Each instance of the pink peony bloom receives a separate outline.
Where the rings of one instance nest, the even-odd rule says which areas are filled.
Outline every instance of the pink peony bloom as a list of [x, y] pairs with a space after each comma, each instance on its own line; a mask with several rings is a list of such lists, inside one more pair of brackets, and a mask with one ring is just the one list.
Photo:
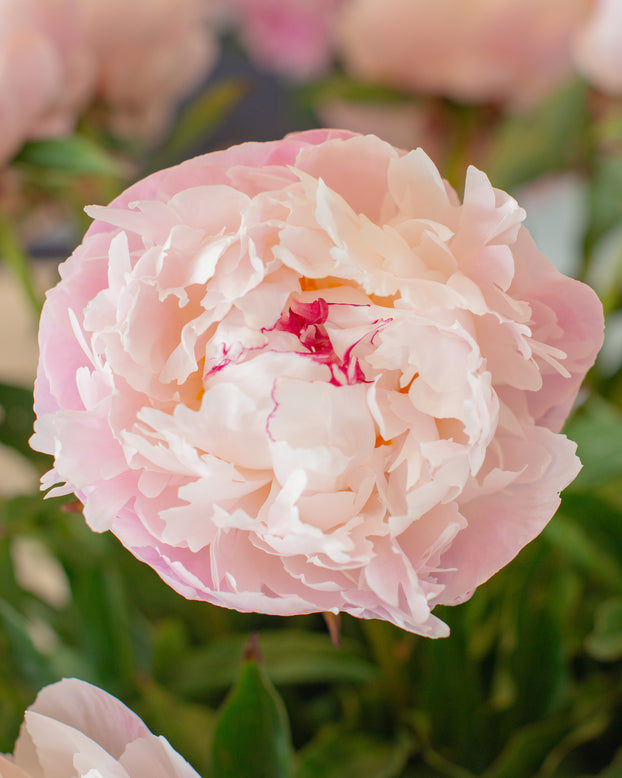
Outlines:
[[375, 137], [325, 130], [290, 135], [280, 142], [246, 144], [196, 158], [137, 182], [109, 206], [86, 209], [95, 219], [82, 244], [61, 267], [61, 282], [49, 292], [41, 320], [34, 449], [55, 454], [55, 466], [43, 479], [44, 489], [63, 482], [51, 494], [77, 493], [89, 525], [96, 531], [111, 529], [128, 548], [182, 595], [241, 610], [283, 615], [328, 611], [385, 619], [421, 635], [444, 636], [447, 627], [430, 613], [436, 604], [463, 601], [542, 530], [559, 505], [559, 493], [580, 470], [574, 444], [559, 432], [603, 338], [602, 308], [591, 288], [561, 275], [538, 250], [522, 225], [524, 211], [474, 167], [468, 170], [463, 205], [421, 148], [406, 154]]
[[576, 43], [575, 56], [577, 67], [584, 76], [603, 92], [613, 95], [622, 95], [622, 3], [618, 0], [597, 0], [595, 7]]
[[525, 109], [535, 104], [572, 75], [572, 41], [593, 0], [470, 0], [384, 0], [352, 0], [345, 6], [339, 22], [338, 40], [345, 67], [357, 78], [419, 93], [437, 94], [465, 102], [496, 102], [513, 109]]
[[329, 67], [333, 58], [333, 34], [336, 12], [345, 0], [233, 0], [232, 7], [234, 22], [239, 29], [241, 40], [251, 57], [262, 66], [297, 80], [308, 80], [323, 74]]
[[12, 756], [0, 756], [0, 775], [4, 778], [63, 778], [76, 775], [92, 778], [103, 775], [117, 778], [199, 778], [198, 773], [173, 749], [165, 738], [153, 735], [139, 717], [114, 697], [89, 683], [75, 679], [65, 679], [41, 690], [34, 703], [28, 709]]

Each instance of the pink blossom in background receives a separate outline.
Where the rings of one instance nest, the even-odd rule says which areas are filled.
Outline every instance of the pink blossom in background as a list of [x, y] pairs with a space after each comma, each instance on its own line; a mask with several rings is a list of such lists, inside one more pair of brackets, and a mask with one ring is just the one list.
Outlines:
[[447, 635], [447, 627], [431, 613], [435, 605], [461, 603], [543, 529], [559, 505], [559, 493], [580, 470], [574, 444], [559, 432], [603, 339], [603, 310], [592, 289], [560, 274], [539, 251], [522, 225], [524, 211], [474, 167], [467, 172], [463, 204], [421, 149], [405, 153], [375, 137], [322, 129], [273, 142], [246, 144], [193, 159], [138, 182], [108, 206], [87, 208], [95, 219], [82, 244], [61, 267], [61, 282], [48, 293], [40, 325], [34, 448], [55, 455], [54, 467], [42, 481], [52, 494], [77, 493], [87, 522], [95, 531], [109, 530], [183, 596], [245, 611], [284, 615], [328, 611], [382, 619], [429, 637]]
[[75, 679], [65, 679], [41, 690], [34, 703], [27, 710], [12, 757], [0, 755], [0, 774], [5, 778], [65, 778], [76, 775], [92, 778], [96, 776], [117, 776], [125, 778], [199, 778], [198, 773], [173, 749], [165, 738], [153, 735], [138, 716], [114, 697], [89, 683]]
[[618, 0], [597, 0], [594, 9], [576, 43], [575, 56], [578, 70], [591, 82], [604, 92], [613, 95], [622, 95], [622, 2]]
[[328, 70], [334, 55], [333, 35], [336, 13], [345, 0], [232, 0], [231, 7], [233, 22], [248, 53], [259, 65], [297, 80], [308, 80], [318, 77]]
[[80, 0], [85, 18], [86, 33], [97, 62], [96, 96], [108, 111], [113, 129], [121, 134], [157, 141], [170, 123], [181, 99], [200, 84], [214, 64], [218, 50], [216, 39], [210, 20], [210, 4], [200, 0]]
[[94, 79], [94, 66], [76, 14], [73, 0], [0, 0], [0, 113], [1, 132], [0, 137], [0, 164], [7, 162], [26, 141], [59, 136], [72, 132], [78, 113], [85, 105], [90, 95]]
[[346, 68], [355, 78], [417, 93], [435, 94], [466, 102], [493, 102], [518, 110], [532, 107], [573, 75], [572, 49], [573, 39], [590, 9], [592, 0], [436, 0], [384, 0], [351, 0], [344, 7], [338, 23], [338, 47]]
[[157, 143], [171, 120], [181, 100], [207, 76], [217, 54], [217, 45], [209, 6], [202, 0], [13, 0], [0, 0], [0, 120], [2, 127], [0, 142], [0, 165], [8, 162], [26, 141], [71, 135], [80, 115], [96, 101], [105, 110], [107, 126], [115, 132]]

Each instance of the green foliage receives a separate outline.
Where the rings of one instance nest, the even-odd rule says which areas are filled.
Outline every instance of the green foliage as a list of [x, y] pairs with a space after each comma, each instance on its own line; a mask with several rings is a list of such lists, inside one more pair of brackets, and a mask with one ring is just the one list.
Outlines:
[[156, 170], [176, 162], [191, 149], [205, 140], [244, 95], [247, 90], [247, 86], [243, 79], [231, 78], [208, 88], [187, 106], [178, 119], [171, 135], [150, 161], [151, 169]]
[[117, 158], [112, 155], [105, 148], [86, 137], [78, 134], [68, 137], [35, 141], [25, 144], [15, 159], [15, 164], [29, 166], [40, 169], [47, 169], [77, 175], [98, 175], [106, 177], [123, 175], [124, 168]]
[[33, 398], [32, 391], [21, 387], [0, 382], [0, 443], [12, 448], [25, 457], [37, 463], [49, 462], [49, 458], [34, 451], [28, 444], [28, 440], [32, 434], [35, 417], [33, 409]]
[[235, 778], [246, 775], [261, 778], [289, 778], [292, 774], [292, 749], [287, 714], [283, 703], [264, 672], [259, 660], [258, 648], [252, 644], [243, 663], [236, 685], [226, 700], [216, 723], [212, 748], [213, 766], [213, 778]]
[[486, 163], [486, 172], [495, 186], [504, 189], [510, 189], [547, 173], [567, 170], [570, 165], [582, 162], [587, 154], [586, 141], [589, 137], [589, 114], [587, 110], [587, 87], [578, 81], [569, 85], [553, 97], [526, 115], [509, 116], [503, 119], [492, 140]]

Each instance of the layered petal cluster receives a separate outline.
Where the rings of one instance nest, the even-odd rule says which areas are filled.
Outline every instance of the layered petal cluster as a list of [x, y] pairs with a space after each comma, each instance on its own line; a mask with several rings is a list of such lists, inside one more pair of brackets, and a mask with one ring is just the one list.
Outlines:
[[544, 98], [573, 73], [573, 41], [594, 0], [471, 0], [467, 2], [460, 0], [388, 0], [380, 4], [374, 0], [350, 0], [339, 19], [338, 44], [346, 69], [358, 78], [418, 93], [439, 95], [466, 102], [492, 102], [517, 110], [529, 108]]
[[88, 524], [97, 532], [108, 529], [182, 595], [245, 611], [285, 614], [331, 611], [384, 619], [422, 635], [446, 635], [446, 626], [431, 614], [436, 603], [460, 603], [540, 532], [558, 507], [559, 493], [580, 470], [574, 444], [559, 432], [603, 337], [602, 308], [587, 286], [561, 275], [537, 249], [522, 224], [524, 211], [474, 167], [468, 170], [462, 203], [423, 151], [402, 152], [376, 137], [324, 130], [291, 135], [279, 142], [246, 144], [193, 159], [136, 183], [108, 207], [87, 208], [95, 220], [78, 250], [61, 267], [61, 282], [48, 294], [40, 326], [40, 360], [35, 391], [37, 420], [32, 446], [55, 455], [54, 468], [44, 477], [43, 487], [80, 496]]
[[91, 684], [75, 679], [65, 679], [41, 690], [35, 701], [26, 712], [13, 755], [0, 757], [0, 777], [5, 778], [66, 778], [71, 775], [86, 778], [98, 778], [103, 775], [112, 778], [199, 778], [198, 774], [170, 745], [164, 737], [153, 735], [140, 718], [117, 699]]
[[0, 164], [7, 163], [25, 141], [66, 135], [72, 131], [79, 115], [87, 106], [96, 102], [103, 106], [108, 124], [114, 131], [153, 141], [162, 132], [181, 98], [205, 77], [215, 58], [217, 47], [203, 0], [24, 0], [0, 0], [0, 120], [2, 127], [0, 142]]

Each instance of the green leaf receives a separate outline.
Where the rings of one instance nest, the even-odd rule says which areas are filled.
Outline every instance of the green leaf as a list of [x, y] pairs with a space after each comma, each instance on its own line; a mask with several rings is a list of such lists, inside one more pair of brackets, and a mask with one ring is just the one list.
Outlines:
[[619, 589], [622, 585], [622, 569], [617, 559], [606, 549], [600, 546], [585, 529], [558, 514], [545, 530], [543, 537], [565, 553], [577, 567], [591, 573], [595, 579], [600, 581], [612, 589]]
[[5, 383], [0, 383], [0, 443], [12, 448], [30, 460], [44, 466], [49, 466], [50, 461], [48, 457], [32, 450], [28, 444], [28, 440], [33, 433], [33, 426], [35, 418], [33, 407], [33, 395], [31, 390]]
[[[336, 649], [327, 634], [284, 629], [261, 632], [262, 653], [265, 659], [266, 672], [272, 681], [279, 684], [313, 683], [334, 681], [351, 682], [364, 682], [372, 680], [377, 674], [377, 668], [362, 656], [357, 644], [351, 640], [343, 640], [341, 648]], [[161, 667], [168, 685], [181, 693], [199, 697], [207, 692], [228, 686], [234, 681], [238, 667], [238, 660], [247, 637], [234, 634], [213, 640], [206, 646], [187, 654], [183, 666], [175, 667], [170, 675], [167, 667]]]
[[289, 778], [292, 774], [292, 750], [288, 719], [283, 702], [268, 679], [262, 667], [255, 658], [248, 658], [243, 663], [237, 683], [223, 705], [215, 726], [212, 754], [213, 778], [241, 778], [249, 775], [255, 778]]
[[204, 706], [184, 700], [148, 678], [140, 679], [140, 699], [131, 706], [145, 721], [153, 733], [164, 736], [178, 753], [182, 754], [201, 774], [207, 769], [207, 765], [215, 716], [212, 710]]
[[588, 206], [590, 219], [586, 242], [588, 249], [593, 247], [599, 239], [615, 226], [619, 224], [622, 217], [622, 155], [615, 157], [609, 155], [597, 161], [589, 187]]
[[36, 288], [31, 269], [30, 258], [21, 244], [13, 224], [0, 209], [0, 257], [13, 272], [20, 283], [33, 311], [38, 319], [42, 306], [42, 300]]
[[4, 599], [0, 598], [0, 634], [4, 634], [10, 646], [14, 667], [18, 668], [21, 677], [29, 682], [34, 688], [38, 688], [58, 680], [51, 660], [36, 648], [29, 634], [27, 620]]
[[566, 717], [561, 717], [548, 720], [539, 720], [516, 731], [508, 741], [503, 751], [487, 771], [481, 774], [482, 778], [523, 778], [536, 775], [538, 770], [550, 752], [562, 739], [568, 730], [569, 722]]
[[299, 755], [295, 778], [372, 778], [397, 778], [403, 774], [404, 767], [413, 748], [413, 739], [407, 736], [399, 738], [395, 743], [385, 742], [372, 735], [343, 733], [338, 731], [325, 732], [315, 741], [306, 747]]
[[177, 161], [179, 157], [186, 154], [193, 145], [205, 139], [244, 95], [247, 90], [247, 86], [244, 80], [237, 78], [232, 78], [211, 87], [188, 106], [177, 120], [173, 133], [166, 143], [156, 154], [153, 160], [153, 168], [157, 169]]
[[622, 596], [616, 596], [608, 599], [601, 603], [596, 611], [594, 630], [586, 639], [586, 647], [589, 653], [595, 658], [602, 661], [612, 661], [622, 658]]
[[504, 189], [510, 189], [545, 173], [562, 169], [585, 151], [589, 114], [586, 108], [587, 91], [585, 85], [576, 81], [546, 101], [536, 110], [530, 113], [507, 117], [501, 125], [491, 145], [491, 149], [485, 168], [494, 186]]
[[583, 468], [573, 483], [568, 487], [569, 491], [583, 491], [588, 490], [610, 479], [619, 477], [622, 472], [622, 416], [614, 406], [599, 398], [593, 398], [589, 404], [567, 424], [564, 430], [568, 437], [577, 442], [579, 456], [583, 464]]
[[52, 139], [30, 142], [25, 145], [15, 159], [15, 163], [79, 175], [119, 176], [123, 174], [123, 167], [119, 160], [110, 154], [102, 147], [82, 135], [75, 135], [65, 138]]
[[78, 573], [71, 581], [75, 604], [77, 608], [81, 626], [81, 652], [96, 670], [98, 678], [107, 686], [120, 688], [123, 683], [129, 682], [136, 672], [137, 659], [135, 649], [134, 632], [138, 626], [133, 621], [129, 587], [125, 586], [115, 565], [107, 564], [100, 567], [95, 565]]
[[374, 104], [381, 108], [383, 104], [406, 103], [412, 102], [412, 95], [384, 86], [356, 80], [343, 73], [333, 73], [325, 79], [306, 85], [299, 90], [299, 96], [304, 105], [317, 106], [333, 100], [346, 101], [357, 103]]
[[[422, 698], [423, 707], [429, 719], [429, 739], [433, 750], [446, 752], [449, 759], [478, 775], [488, 762], [492, 743], [489, 720], [485, 714], [485, 700], [480, 665], [470, 660], [468, 648], [469, 635], [465, 627], [466, 612], [464, 608], [443, 608], [437, 609], [436, 614], [450, 625], [451, 634], [447, 639], [426, 642], [421, 645], [422, 650], [417, 671], [419, 676], [417, 682]], [[423, 737], [423, 731], [419, 729], [419, 735]]]

